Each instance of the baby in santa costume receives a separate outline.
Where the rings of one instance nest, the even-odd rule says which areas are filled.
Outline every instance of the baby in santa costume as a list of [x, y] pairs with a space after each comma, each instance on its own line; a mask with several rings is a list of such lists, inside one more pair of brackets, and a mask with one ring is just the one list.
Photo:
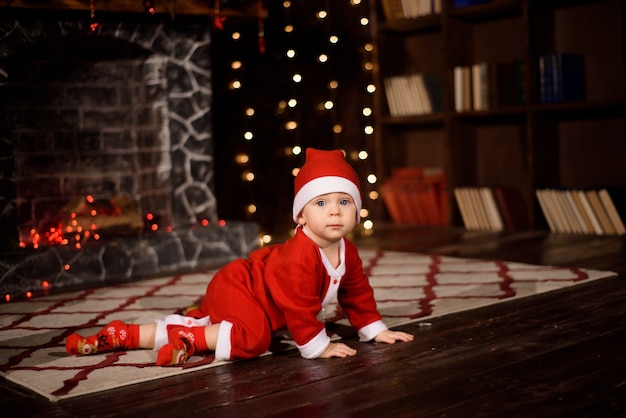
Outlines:
[[261, 248], [250, 253], [249, 258], [235, 260], [218, 271], [209, 283], [201, 305], [190, 309], [184, 315], [170, 315], [151, 324], [136, 325], [114, 320], [94, 336], [84, 337], [74, 333], [65, 340], [68, 354], [81, 355], [121, 349], [151, 348], [158, 351], [157, 364], [168, 366], [182, 363], [195, 353], [214, 351], [216, 360], [228, 360], [253, 358], [266, 352], [276, 331], [286, 328], [291, 334], [302, 356], [308, 359], [352, 356], [357, 351], [346, 344], [330, 342], [323, 318], [324, 309], [335, 297], [352, 326], [357, 330], [361, 341], [372, 341], [391, 343], [414, 340], [411, 334], [388, 329], [376, 307], [372, 289], [362, 269], [362, 262], [354, 245], [345, 238], [358, 222], [362, 202], [358, 177], [340, 150], [326, 151], [309, 148], [306, 152], [306, 160], [295, 179], [294, 188], [293, 219], [297, 226], [294, 236], [283, 243]]

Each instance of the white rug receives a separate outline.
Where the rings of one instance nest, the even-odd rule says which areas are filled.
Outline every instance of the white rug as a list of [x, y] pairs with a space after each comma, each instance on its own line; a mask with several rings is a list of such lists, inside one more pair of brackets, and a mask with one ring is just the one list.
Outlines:
[[[92, 393], [155, 379], [217, 366], [212, 355], [194, 356], [186, 365], [178, 367], [155, 367], [156, 355], [151, 349], [76, 357], [65, 354], [65, 336], [77, 331], [84, 335], [92, 335], [113, 319], [134, 323], [149, 323], [170, 313], [179, 312], [202, 296], [213, 271], [141, 281], [133, 283], [37, 298], [25, 301], [4, 303], [0, 308], [0, 372], [4, 377], [53, 401]], [[400, 252], [385, 252], [361, 249], [361, 253], [366, 271], [374, 288], [379, 309], [389, 327], [419, 320], [429, 321], [440, 316], [513, 299], [525, 297], [616, 275], [612, 272], [569, 268], [557, 268], [499, 261], [484, 261]], [[334, 319], [337, 323], [346, 323], [338, 313]]]

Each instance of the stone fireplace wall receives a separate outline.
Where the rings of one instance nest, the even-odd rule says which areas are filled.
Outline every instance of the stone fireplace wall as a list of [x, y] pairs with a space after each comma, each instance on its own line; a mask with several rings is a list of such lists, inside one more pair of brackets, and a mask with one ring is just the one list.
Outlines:
[[[86, 20], [66, 21], [39, 19], [0, 19], [0, 240], [0, 292], [7, 299], [28, 293], [113, 282], [200, 269], [217, 265], [246, 254], [257, 246], [258, 226], [250, 223], [226, 222], [218, 219], [214, 188], [214, 170], [211, 101], [210, 32], [208, 26], [181, 22], [159, 23], [132, 22], [128, 20], [102, 22], [96, 33], [91, 33]], [[158, 211], [172, 228], [163, 231], [88, 243], [80, 248], [69, 246], [54, 246], [43, 248], [19, 248], [18, 224], [24, 213], [32, 223], [40, 222], [51, 205], [53, 189], [59, 189], [55, 196], [59, 205], [68, 189], [73, 195], [94, 190], [99, 193], [121, 192], [133, 195], [145, 211]], [[53, 47], [66, 48], [68, 44], [83, 47], [79, 55], [92, 54], [86, 59], [80, 59], [74, 73], [61, 84], [47, 88], [54, 100], [45, 105], [32, 101], [28, 105], [28, 84], [20, 69], [27, 62], [29, 75], [46, 73], [36, 55], [46, 50], [52, 58], [57, 54]], [[119, 85], [125, 76], [118, 73], [107, 83], [80, 79], [81, 70], [88, 61], [92, 71], [103, 73], [106, 80], [112, 70], [129, 75], [129, 91], [112, 89], [114, 81]], [[65, 171], [56, 170], [68, 149], [77, 157]], [[78, 92], [87, 93], [76, 106], [70, 104]], [[141, 73], [143, 78], [133, 87], [131, 74]], [[72, 121], [78, 126], [68, 130], [62, 128]], [[153, 100], [142, 109], [147, 94]], [[56, 160], [53, 173], [50, 160]]]
[[[136, 218], [150, 214], [151, 222], [162, 227], [173, 225], [170, 142], [167, 100], [166, 60], [158, 55], [141, 60], [83, 61], [71, 56], [39, 61], [29, 61], [28, 69], [20, 73], [25, 80], [46, 78], [43, 74], [62, 73], [40, 86], [25, 81], [21, 86], [14, 83], [14, 94], [7, 107], [7, 119], [14, 123], [10, 130], [14, 153], [20, 243], [31, 244], [32, 231], [43, 234], [58, 226], [61, 221], [70, 221], [65, 206], [89, 196], [104, 203], [114, 196], [124, 196], [138, 205]], [[119, 223], [123, 225], [126, 220], [123, 216]]]

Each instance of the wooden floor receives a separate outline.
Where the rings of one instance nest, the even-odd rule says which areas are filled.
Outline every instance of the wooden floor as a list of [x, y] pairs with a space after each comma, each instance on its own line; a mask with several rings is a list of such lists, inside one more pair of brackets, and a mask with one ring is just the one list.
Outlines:
[[45, 417], [174, 417], [187, 416], [242, 417], [268, 416], [279, 417], [447, 417], [488, 416], [553, 417], [574, 416], [613, 417], [626, 415], [626, 255], [625, 238], [553, 235], [544, 232], [490, 233], [471, 233], [461, 230], [420, 228], [378, 231], [373, 237], [353, 239], [360, 245], [386, 249], [435, 253], [456, 256], [506, 260], [548, 265], [571, 266], [610, 270], [620, 273], [618, 277], [581, 285], [574, 288], [434, 319], [430, 328], [407, 325], [399, 328], [415, 334], [415, 342], [392, 345], [360, 343], [352, 335], [347, 338], [348, 343], [359, 350], [356, 356], [346, 359], [304, 360], [295, 352], [234, 363], [188, 374], [53, 403], [7, 381], [0, 380], [0, 409], [2, 416]]

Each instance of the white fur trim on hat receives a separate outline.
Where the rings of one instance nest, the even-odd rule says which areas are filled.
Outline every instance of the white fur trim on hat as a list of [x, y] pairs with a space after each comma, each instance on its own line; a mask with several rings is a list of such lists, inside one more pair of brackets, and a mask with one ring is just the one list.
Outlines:
[[324, 194], [340, 192], [349, 194], [354, 201], [357, 209], [356, 213], [357, 219], [357, 223], [360, 219], [360, 212], [362, 203], [358, 187], [351, 181], [343, 177], [333, 176], [317, 177], [310, 181], [303, 186], [295, 196], [293, 206], [293, 220], [297, 223], [298, 216], [304, 207], [311, 199]]

